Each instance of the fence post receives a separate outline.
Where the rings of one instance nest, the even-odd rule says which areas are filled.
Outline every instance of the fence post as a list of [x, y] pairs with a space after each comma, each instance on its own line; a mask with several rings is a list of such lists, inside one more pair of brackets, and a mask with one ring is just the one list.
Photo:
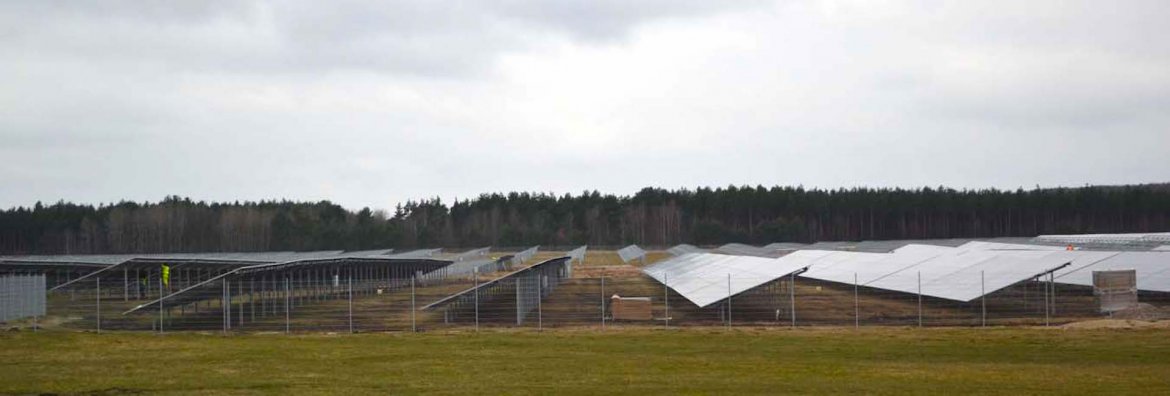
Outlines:
[[415, 289], [416, 277], [412, 275], [411, 282], [411, 326], [412, 332], [417, 332], [416, 317], [416, 298]]
[[1049, 279], [1052, 286], [1052, 310], [1051, 312], [1054, 319], [1057, 312], [1057, 303], [1056, 299], [1058, 290], [1055, 281], [1055, 270], [1049, 273]]
[[538, 331], [543, 331], [542, 305], [542, 292], [543, 294], [542, 286], [545, 280], [545, 276], [541, 274], [537, 274], [537, 297], [538, 319]]
[[100, 276], [95, 277], [96, 281], [96, 325], [97, 333], [101, 334], [101, 291]]
[[918, 310], [918, 327], [922, 328], [923, 322], [923, 309], [922, 304], [921, 281], [921, 271], [917, 271], [917, 300]]
[[[159, 332], [164, 334], [164, 325], [163, 292], [161, 287], [162, 285], [162, 279], [160, 275], [159, 283], [160, 287], [159, 292]], [[150, 284], [145, 282], [143, 283]]]
[[669, 303], [668, 280], [668, 275], [665, 273], [663, 273], [664, 297], [664, 327], [669, 329], [669, 322], [670, 318], [669, 311]]
[[728, 277], [728, 285], [727, 308], [727, 321], [726, 325], [727, 329], [730, 329], [731, 323], [732, 299], [731, 290], [732, 292], [731, 283], [731, 275], [729, 272]]
[[795, 297], [795, 272], [790, 275], [790, 314], [791, 322], [790, 326], [794, 329], [796, 325]]
[[986, 303], [985, 280], [985, 271], [981, 271], [981, 327], [986, 327]]
[[290, 333], [290, 309], [289, 305], [290, 301], [290, 283], [289, 278], [286, 273], [285, 280], [285, 305], [285, 333], [288, 334]]
[[[227, 335], [228, 322], [229, 314], [227, 310], [227, 291], [228, 287], [226, 278], [224, 279], [222, 284], [221, 291], [221, 322], [223, 335]], [[162, 305], [160, 300], [160, 312]]]
[[1047, 301], [1051, 301], [1051, 296], [1047, 293], [1052, 293], [1047, 290], [1052, 287], [1052, 283], [1050, 280], [1047, 285], [1044, 286], [1044, 326], [1047, 327], [1048, 325], [1048, 316], [1052, 311], [1052, 305]]
[[601, 288], [601, 324], [602, 330], [605, 330], [606, 322], [605, 314], [606, 312], [605, 282], [605, 277], [601, 276], [600, 280]]
[[475, 304], [475, 331], [478, 332], [479, 330], [479, 294], [480, 292], [478, 288], [478, 268], [473, 269], [473, 278], [475, 294], [474, 302]]
[[[48, 304], [48, 296], [45, 294], [39, 294], [38, 299], [43, 298], [45, 299], [40, 302], [40, 307], [35, 308], [32, 317], [32, 329], [33, 333], [38, 332], [38, 313], [44, 308], [46, 315], [48, 310], [47, 306]], [[46, 289], [43, 287], [39, 287], [44, 285], [46, 277], [47, 276], [43, 274], [39, 276], [38, 286], [37, 289], [40, 290]]]
[[858, 278], [856, 273], [854, 273], [854, 292], [855, 314], [855, 329], [859, 329], [859, 307], [858, 284]]
[[232, 325], [232, 291], [229, 278], [225, 277], [223, 280], [224, 284], [224, 288], [226, 293], [226, 300], [224, 301], [224, 305], [226, 316], [225, 315], [227, 329], [231, 331]]
[[351, 334], [354, 332], [353, 321], [353, 303], [352, 272], [352, 268], [348, 271], [349, 273], [347, 278], [348, 300], [348, 319], [349, 331]]

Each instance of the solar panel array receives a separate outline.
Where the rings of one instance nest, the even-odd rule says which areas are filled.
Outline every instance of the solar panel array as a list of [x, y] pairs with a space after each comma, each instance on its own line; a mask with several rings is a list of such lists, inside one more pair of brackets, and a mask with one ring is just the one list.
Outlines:
[[[868, 287], [967, 302], [1018, 283], [1052, 273], [1056, 282], [1091, 286], [1092, 270], [1119, 269], [1138, 269], [1139, 290], [1170, 291], [1170, 253], [1137, 252], [1069, 251], [1063, 247], [979, 241], [971, 241], [956, 247], [911, 244], [899, 247], [888, 253], [823, 250], [798, 250], [777, 259], [789, 267], [808, 267], [801, 277]], [[719, 282], [717, 273], [709, 282]], [[749, 250], [748, 258], [759, 252]]]
[[739, 256], [710, 253], [689, 253], [658, 262], [642, 269], [643, 273], [666, 285], [699, 307], [706, 307], [764, 284], [802, 270], [806, 267], [798, 263], [784, 262], [777, 259], [751, 256]]
[[622, 261], [627, 264], [634, 260], [641, 260], [644, 265], [645, 261], [646, 251], [636, 245], [630, 245], [616, 251]]

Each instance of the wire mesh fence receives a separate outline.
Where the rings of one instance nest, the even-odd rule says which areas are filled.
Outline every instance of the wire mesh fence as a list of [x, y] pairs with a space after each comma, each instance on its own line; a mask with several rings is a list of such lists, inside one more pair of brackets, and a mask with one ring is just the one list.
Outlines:
[[[44, 312], [36, 314], [36, 327], [96, 331], [192, 331], [229, 333], [252, 332], [290, 333], [307, 332], [402, 332], [448, 330], [579, 328], [606, 329], [703, 326], [810, 327], [908, 326], [913, 327], [1045, 326], [1106, 317], [1092, 288], [1061, 284], [1039, 277], [987, 292], [972, 300], [960, 301], [876, 287], [857, 281], [852, 284], [822, 281], [791, 275], [760, 283], [758, 278], [708, 275], [701, 278], [675, 278], [660, 282], [645, 276], [571, 276], [561, 267], [519, 273], [497, 272], [436, 276], [414, 271], [407, 276], [393, 276], [344, 268], [246, 276], [214, 277], [184, 281], [146, 277], [113, 281], [107, 277], [87, 278], [44, 295]], [[897, 274], [881, 283], [908, 285], [921, 291], [921, 278], [917, 273]], [[1169, 293], [1141, 292], [1138, 301], [1156, 306], [1170, 303]], [[699, 284], [702, 296], [678, 294], [672, 285]], [[0, 289], [6, 301], [25, 294]], [[8, 323], [28, 322], [31, 317], [8, 319]], [[971, 279], [972, 284], [984, 284], [984, 279]]]

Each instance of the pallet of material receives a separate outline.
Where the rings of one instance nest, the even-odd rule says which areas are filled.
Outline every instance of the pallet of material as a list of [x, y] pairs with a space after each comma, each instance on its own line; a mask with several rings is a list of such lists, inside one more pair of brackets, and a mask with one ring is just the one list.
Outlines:
[[614, 295], [611, 299], [611, 312], [613, 320], [629, 320], [640, 321], [653, 319], [652, 312], [652, 302], [650, 297], [622, 297], [618, 295]]

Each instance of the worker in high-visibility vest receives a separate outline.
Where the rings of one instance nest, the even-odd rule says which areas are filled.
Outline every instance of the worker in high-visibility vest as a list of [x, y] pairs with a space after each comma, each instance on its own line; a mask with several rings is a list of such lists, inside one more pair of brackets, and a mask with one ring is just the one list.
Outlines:
[[165, 264], [161, 266], [161, 279], [163, 284], [169, 289], [170, 267]]

